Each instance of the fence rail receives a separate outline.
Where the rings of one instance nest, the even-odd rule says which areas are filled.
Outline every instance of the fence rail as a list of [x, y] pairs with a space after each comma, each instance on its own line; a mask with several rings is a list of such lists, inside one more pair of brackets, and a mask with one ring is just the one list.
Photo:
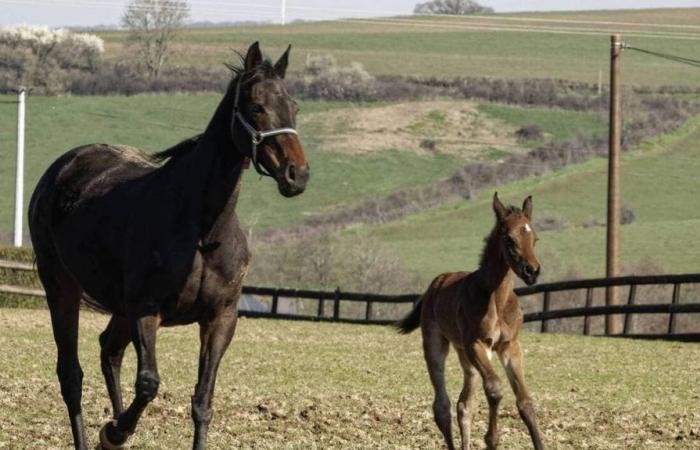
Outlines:
[[[582, 334], [591, 335], [591, 317], [618, 314], [625, 314], [623, 335], [633, 337], [666, 337], [695, 340], [700, 340], [700, 329], [697, 333], [678, 335], [677, 330], [677, 314], [700, 314], [700, 303], [680, 303], [680, 293], [682, 284], [700, 283], [700, 273], [690, 274], [635, 276], [565, 281], [518, 288], [514, 290], [519, 297], [542, 295], [541, 310], [524, 314], [525, 323], [540, 322], [540, 332], [551, 332], [551, 321], [561, 319], [583, 317]], [[269, 311], [240, 311], [240, 316], [328, 322], [338, 322], [362, 324], [389, 324], [399, 318], [376, 318], [376, 308], [377, 304], [413, 304], [420, 298], [420, 294], [386, 295], [367, 293], [344, 292], [339, 289], [329, 291], [243, 286], [243, 294], [271, 298]], [[636, 314], [660, 314], [669, 314], [668, 333], [653, 335], [633, 334], [632, 317]], [[612, 286], [629, 286], [627, 304], [600, 306], [593, 306], [593, 289]], [[637, 287], [646, 285], [673, 285], [673, 292], [669, 303], [637, 304]], [[552, 293], [585, 290], [585, 307], [553, 309]], [[288, 298], [316, 301], [315, 314], [299, 314], [280, 311], [280, 300]], [[42, 290], [0, 284], [0, 293], [40, 297], [45, 295]], [[345, 302], [365, 304], [363, 317], [346, 317], [342, 315], [340, 305]], [[0, 260], [0, 269], [24, 271], [34, 271], [31, 264]], [[326, 314], [326, 302], [332, 302], [332, 314]]]

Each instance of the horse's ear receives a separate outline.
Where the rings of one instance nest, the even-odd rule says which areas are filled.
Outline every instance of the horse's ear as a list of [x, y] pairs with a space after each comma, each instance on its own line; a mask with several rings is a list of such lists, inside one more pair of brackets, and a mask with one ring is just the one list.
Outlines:
[[275, 73], [284, 80], [288, 64], [288, 58], [291, 47], [290, 44], [287, 49], [275, 64], [274, 69]]
[[498, 197], [497, 191], [496, 193], [495, 191], [493, 199], [493, 209], [495, 213], [498, 220], [503, 222], [508, 215], [508, 211], [506, 207], [502, 204]]
[[263, 57], [259, 47], [259, 44], [256, 40], [249, 48], [245, 57], [244, 67], [245, 71], [249, 71], [253, 69], [263, 62]]
[[532, 207], [533, 209], [532, 202], [532, 196], [529, 196], [524, 200], [522, 209], [525, 216], [530, 220], [532, 219]]

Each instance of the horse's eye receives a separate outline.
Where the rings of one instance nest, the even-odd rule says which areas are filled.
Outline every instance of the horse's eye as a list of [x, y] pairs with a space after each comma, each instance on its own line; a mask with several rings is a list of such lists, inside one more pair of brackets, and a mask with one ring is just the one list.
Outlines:
[[256, 114], [260, 114], [264, 113], [264, 108], [262, 105], [255, 103], [254, 103], [250, 105], [250, 109], [251, 113]]

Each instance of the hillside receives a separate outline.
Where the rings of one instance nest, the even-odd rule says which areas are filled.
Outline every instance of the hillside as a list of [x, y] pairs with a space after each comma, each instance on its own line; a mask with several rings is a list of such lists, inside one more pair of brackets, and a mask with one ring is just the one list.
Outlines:
[[[524, 151], [528, 146], [518, 144], [513, 134], [517, 128], [527, 123], [540, 124], [549, 139], [565, 139], [581, 133], [604, 134], [603, 119], [593, 113], [521, 108], [442, 100], [407, 103], [350, 104], [327, 102], [302, 102], [299, 120], [299, 128], [313, 171], [309, 188], [303, 196], [289, 200], [281, 198], [271, 180], [260, 180], [252, 171], [246, 175], [238, 212], [244, 224], [262, 230], [301, 222], [308, 216], [368, 198], [385, 195], [400, 189], [427, 184], [450, 176], [458, 166], [472, 160], [496, 161], [511, 153]], [[55, 158], [72, 147], [93, 142], [122, 143], [152, 152], [161, 150], [203, 130], [221, 96], [215, 94], [192, 95], [113, 97], [28, 97], [27, 116], [25, 206], [41, 174]], [[13, 130], [0, 135], [0, 147], [9, 151], [0, 152], [0, 233], [7, 237], [11, 231], [14, 195], [15, 106], [8, 97], [0, 97], [0, 129]], [[420, 147], [426, 138], [435, 142], [432, 151]]]
[[[621, 228], [621, 259], [627, 270], [660, 269], [673, 273], [697, 272], [700, 237], [696, 231], [700, 223], [700, 211], [696, 191], [700, 161], [700, 118], [696, 118], [673, 134], [658, 138], [623, 156], [621, 169], [622, 203], [633, 211], [636, 220]], [[530, 178], [498, 187], [499, 195], [506, 201], [518, 205], [527, 194], [534, 196], [535, 219], [552, 218], [556, 229], [539, 231], [538, 252], [542, 262], [544, 279], [553, 280], [571, 276], [586, 277], [604, 276], [607, 160], [598, 158], [557, 172]], [[359, 236], [376, 237], [394, 251], [427, 283], [434, 275], [443, 271], [470, 270], [477, 263], [483, 240], [494, 223], [490, 205], [492, 191], [483, 192], [471, 201], [462, 201], [419, 213], [393, 223], [361, 227], [345, 232], [345, 239], [355, 239]]]
[[[438, 77], [479, 76], [514, 78], [555, 78], [597, 83], [601, 70], [604, 84], [609, 63], [609, 35], [613, 32], [622, 32], [627, 42], [637, 47], [695, 58], [700, 38], [700, 8], [670, 9], [512, 14], [464, 17], [405, 17], [302, 23], [283, 26], [252, 26], [229, 28], [184, 29], [179, 43], [175, 47], [175, 64], [202, 65], [218, 65], [233, 58], [231, 49], [241, 49], [258, 39], [267, 53], [278, 56], [290, 42], [293, 47], [291, 70], [301, 70], [308, 54], [332, 54], [344, 65], [354, 61], [362, 63], [369, 72], [375, 74], [417, 75]], [[649, 85], [685, 85], [697, 87], [697, 69], [672, 62], [629, 51], [624, 54], [623, 83]], [[106, 43], [107, 59], [122, 60], [129, 56], [124, 47], [125, 32], [100, 32]]]

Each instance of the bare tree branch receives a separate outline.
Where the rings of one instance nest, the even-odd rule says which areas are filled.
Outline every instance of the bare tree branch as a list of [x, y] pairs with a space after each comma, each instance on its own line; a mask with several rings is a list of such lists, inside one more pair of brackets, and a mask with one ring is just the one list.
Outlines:
[[171, 49], [170, 46], [177, 32], [182, 26], [189, 15], [189, 7], [186, 0], [131, 0], [122, 19], [122, 25], [129, 30], [129, 43], [136, 48], [136, 54], [138, 61], [150, 78], [157, 79], [163, 66], [167, 60]]

